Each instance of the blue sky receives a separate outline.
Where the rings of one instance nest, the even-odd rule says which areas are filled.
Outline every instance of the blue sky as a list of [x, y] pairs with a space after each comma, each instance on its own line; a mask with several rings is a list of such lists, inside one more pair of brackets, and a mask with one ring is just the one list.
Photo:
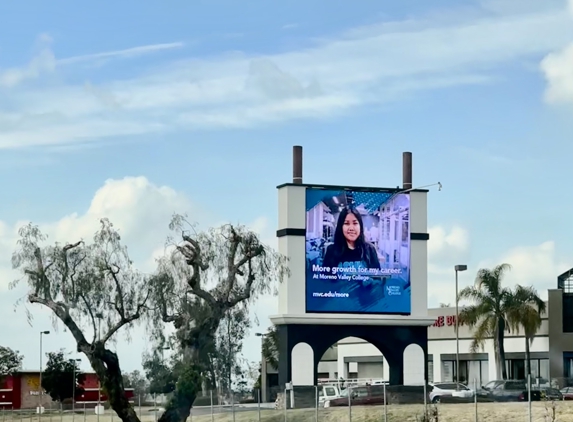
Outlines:
[[[100, 1], [98, 5], [24, 0], [0, 6], [0, 187], [4, 206], [0, 208], [0, 270], [3, 307], [8, 307], [19, 293], [4, 288], [15, 277], [8, 266], [16, 228], [25, 220], [42, 224], [55, 238], [71, 241], [89, 233], [103, 213], [119, 223], [141, 266], [152, 269], [152, 256], [160, 249], [170, 213], [189, 210], [192, 218], [207, 225], [227, 220], [249, 224], [273, 243], [277, 211], [276, 185], [291, 180], [291, 146], [304, 145], [306, 182], [393, 187], [401, 183], [401, 152], [414, 152], [414, 186], [443, 183], [443, 191], [432, 190], [429, 195], [430, 255], [430, 306], [452, 301], [450, 268], [463, 261], [473, 270], [507, 260], [515, 266], [509, 281], [535, 284], [542, 292], [555, 285], [558, 272], [571, 266], [573, 243], [568, 229], [573, 200], [569, 197], [573, 126], [573, 14], [564, 0], [413, 1], [388, 2], [298, 1], [120, 2]], [[33, 327], [0, 325], [15, 347], [30, 355], [36, 353], [22, 332], [34, 334], [47, 319], [42, 313]], [[256, 310], [264, 330], [276, 305], [274, 298], [265, 298]], [[248, 359], [257, 360], [258, 340], [252, 337], [246, 345]], [[51, 347], [67, 341], [64, 333], [53, 337]], [[119, 345], [121, 357], [136, 347]], [[471, 283], [471, 273], [461, 283]], [[34, 367], [32, 356], [25, 365]]]

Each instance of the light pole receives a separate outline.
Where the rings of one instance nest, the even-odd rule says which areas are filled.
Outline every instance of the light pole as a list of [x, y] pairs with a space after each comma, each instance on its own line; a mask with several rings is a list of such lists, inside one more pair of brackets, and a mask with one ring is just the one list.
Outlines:
[[75, 417], [75, 401], [76, 381], [76, 364], [82, 361], [80, 360], [82, 359], [71, 359], [70, 361], [73, 365], [73, 380], [72, 401], [72, 422], [74, 421]]
[[[101, 381], [98, 375], [98, 396], [97, 413], [96, 411], [97, 417], [97, 421], [99, 422], [100, 411], [101, 401]], [[98, 320], [98, 333], [97, 337], [98, 339], [98, 343], [101, 339], [101, 321], [103, 318], [103, 313], [99, 312], [95, 314], [95, 316]]]
[[455, 271], [455, 289], [456, 299], [455, 303], [456, 315], [455, 323], [456, 341], [456, 365], [455, 369], [456, 379], [456, 390], [459, 390], [459, 329], [459, 311], [458, 274], [459, 272], [467, 270], [467, 265], [457, 265], [454, 267]]
[[42, 372], [43, 368], [42, 359], [43, 350], [42, 352], [43, 340], [43, 335], [47, 335], [50, 334], [50, 331], [41, 331], [40, 334], [40, 362], [39, 383], [39, 408], [38, 406], [39, 419], [41, 419], [42, 411], [43, 388], [42, 387]]

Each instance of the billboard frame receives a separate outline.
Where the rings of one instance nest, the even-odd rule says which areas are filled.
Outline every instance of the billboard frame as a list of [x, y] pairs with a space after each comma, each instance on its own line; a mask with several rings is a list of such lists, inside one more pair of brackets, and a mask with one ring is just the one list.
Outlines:
[[[305, 187], [305, 199], [307, 189], [320, 190], [337, 190], [353, 192], [389, 193], [394, 195], [388, 199], [390, 199], [399, 194], [409, 194], [411, 192], [430, 192], [426, 189], [405, 189], [398, 187], [394, 188], [374, 187], [362, 187], [342, 186], [336, 185], [283, 183], [276, 188], [291, 186]], [[304, 292], [305, 298], [305, 313], [310, 315], [315, 314], [348, 315], [397, 316], [412, 316], [411, 302], [410, 305], [410, 312], [378, 312], [356, 311], [308, 311], [308, 282], [307, 273], [308, 269], [305, 264], [304, 282], [305, 286]], [[409, 228], [409, 242], [413, 241], [411, 227]], [[306, 239], [307, 228], [307, 220], [305, 216], [305, 226], [304, 231]], [[410, 254], [409, 261], [411, 267], [411, 247], [408, 247], [408, 253]], [[410, 303], [412, 299], [411, 282], [410, 283]], [[306, 246], [304, 252], [306, 258]], [[411, 216], [411, 207], [410, 214]]]

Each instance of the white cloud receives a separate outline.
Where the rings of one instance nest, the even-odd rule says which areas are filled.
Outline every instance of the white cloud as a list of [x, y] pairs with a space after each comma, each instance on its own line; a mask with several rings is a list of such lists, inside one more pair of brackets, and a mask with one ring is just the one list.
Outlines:
[[466, 253], [469, 247], [469, 234], [467, 230], [459, 226], [454, 226], [449, 230], [441, 226], [434, 226], [427, 229], [430, 236], [428, 244], [428, 252], [430, 260], [435, 259], [440, 260], [446, 257], [452, 257], [452, 253], [457, 254], [461, 254]]
[[43, 34], [38, 37], [37, 42], [39, 46], [39, 51], [33, 59], [26, 66], [18, 68], [15, 67], [3, 70], [0, 67], [0, 87], [4, 86], [10, 88], [15, 86], [29, 79], [33, 79], [38, 78], [42, 73], [54, 72], [56, 65], [56, 59], [54, 54], [50, 47], [52, 40], [48, 35]]
[[484, 261], [479, 264], [479, 268], [491, 268], [498, 264], [505, 263], [511, 264], [512, 268], [507, 274], [504, 280], [507, 286], [512, 286], [517, 284], [533, 286], [538, 290], [542, 297], [547, 298], [547, 289], [552, 289], [557, 288], [557, 276], [571, 267], [571, 263], [561, 258], [557, 250], [553, 241], [547, 241], [538, 245], [530, 246], [521, 246], [513, 248], [506, 252], [495, 261], [491, 260]]
[[[573, 37], [570, 38], [571, 43], [560, 50], [549, 54], [543, 59], [540, 66], [547, 82], [545, 94], [545, 100], [549, 103], [573, 103]], [[571, 20], [569, 25], [573, 25], [573, 0], [568, 1]]]
[[519, 284], [535, 287], [543, 298], [547, 298], [547, 289], [552, 289], [557, 287], [556, 277], [571, 267], [571, 263], [561, 258], [553, 241], [547, 241], [537, 245], [514, 247], [496, 257], [490, 257], [480, 260], [472, 259], [470, 253], [470, 246], [468, 232], [460, 227], [454, 227], [448, 230], [439, 225], [430, 229], [428, 276], [429, 280], [428, 291], [429, 306], [434, 307], [442, 303], [455, 304], [455, 276], [454, 265], [459, 264], [468, 264], [468, 271], [459, 273], [459, 290], [467, 286], [473, 285], [477, 271], [481, 268], [492, 268], [502, 263], [507, 263], [513, 266], [504, 279], [505, 285], [510, 287]]
[[58, 60], [58, 65], [67, 65], [77, 63], [103, 59], [118, 58], [132, 58], [151, 53], [167, 50], [175, 49], [184, 47], [184, 43], [180, 42], [176, 42], [174, 43], [168, 43], [149, 45], [129, 48], [121, 50], [99, 53], [77, 56], [65, 59]]
[[[0, 99], [0, 148], [16, 148], [34, 145], [51, 145], [92, 142], [101, 138], [173, 130], [190, 130], [226, 127], [245, 128], [294, 119], [331, 117], [365, 104], [400, 100], [415, 92], [463, 84], [482, 84], [491, 82], [493, 69], [498, 65], [543, 54], [561, 47], [573, 33], [565, 10], [552, 7], [542, 10], [473, 10], [459, 9], [404, 21], [390, 22], [353, 29], [325, 39], [310, 40], [306, 48], [262, 57], [256, 54], [236, 53], [177, 61], [160, 61], [151, 68], [137, 67], [137, 73], [125, 79], [105, 79], [99, 84], [64, 85], [51, 83], [30, 87], [23, 83], [16, 89], [3, 92], [4, 100]], [[123, 57], [180, 47], [179, 42], [56, 60], [56, 73], [60, 65], [66, 64], [66, 72], [76, 72], [75, 79], [81, 78], [83, 68], [74, 64], [113, 57]], [[10, 76], [5, 81], [22, 81], [26, 78]], [[23, 72], [30, 77], [39, 73], [35, 70]]]
[[430, 238], [428, 242], [428, 303], [430, 307], [437, 306], [441, 303], [451, 303], [455, 298], [455, 293], [452, 293], [454, 285], [454, 265], [467, 263], [469, 259], [470, 243], [470, 237], [468, 231], [463, 227], [456, 225], [448, 227], [438, 225], [429, 228], [428, 231]]
[[547, 81], [547, 87], [545, 93], [545, 98], [548, 103], [573, 103], [573, 43], [568, 46], [559, 52], [548, 55], [541, 63], [541, 67]]

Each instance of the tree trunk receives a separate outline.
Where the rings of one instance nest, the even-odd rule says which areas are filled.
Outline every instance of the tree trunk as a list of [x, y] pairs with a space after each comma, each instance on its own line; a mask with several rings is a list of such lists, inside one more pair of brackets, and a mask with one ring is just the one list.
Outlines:
[[[196, 398], [198, 391], [201, 391], [202, 387], [201, 369], [196, 363], [199, 358], [199, 349], [194, 347], [188, 347], [183, 351], [184, 360], [186, 364], [182, 374], [180, 374], [177, 382], [177, 386], [174, 392], [173, 396], [165, 406], [165, 411], [160, 418], [158, 422], [186, 422], [191, 413], [192, 406]], [[194, 377], [190, 377], [187, 370], [191, 371]]]
[[117, 355], [113, 352], [102, 347], [98, 350], [96, 345], [96, 349], [93, 353], [83, 352], [87, 355], [92, 367], [95, 371], [108, 399], [111, 407], [123, 422], [141, 422], [126, 396], [123, 383], [123, 379]]
[[196, 396], [194, 395], [192, 396], [186, 395], [182, 397], [175, 395], [167, 404], [165, 408], [165, 412], [161, 416], [157, 422], [185, 422], [190, 417], [192, 405], [195, 400]]
[[525, 347], [525, 360], [526, 358], [525, 365], [526, 379], [530, 379], [531, 371], [531, 360], [530, 345], [530, 341], [529, 337], [526, 336], [525, 341], [526, 342]]
[[501, 367], [501, 371], [502, 379], [504, 380], [508, 379], [505, 358], [504, 340], [505, 330], [506, 326], [504, 318], [499, 318], [498, 323], [498, 330], [497, 334], [498, 336], [499, 358], [499, 363]]

